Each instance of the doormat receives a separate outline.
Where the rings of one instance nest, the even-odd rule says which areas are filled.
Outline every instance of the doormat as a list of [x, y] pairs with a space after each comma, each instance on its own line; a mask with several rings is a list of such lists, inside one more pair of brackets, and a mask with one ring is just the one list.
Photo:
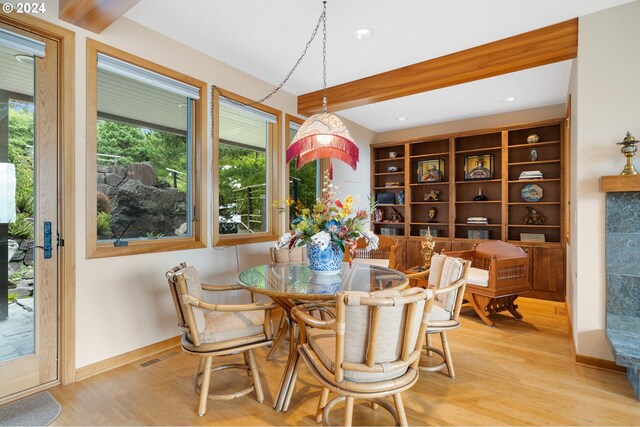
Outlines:
[[61, 412], [61, 406], [49, 392], [43, 392], [30, 396], [2, 406], [0, 406], [0, 426], [47, 426], [57, 418]]

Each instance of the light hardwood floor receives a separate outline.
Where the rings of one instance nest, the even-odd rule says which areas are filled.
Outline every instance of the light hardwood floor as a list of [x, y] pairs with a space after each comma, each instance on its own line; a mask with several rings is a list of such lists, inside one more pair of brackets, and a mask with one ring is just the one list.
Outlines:
[[[496, 315], [496, 329], [485, 326], [470, 308], [463, 308], [462, 327], [448, 335], [457, 375], [454, 381], [443, 373], [422, 373], [417, 384], [403, 396], [410, 425], [640, 425], [640, 405], [623, 373], [577, 365], [572, 361], [567, 324], [563, 304], [527, 299], [519, 299], [524, 320], [518, 321], [507, 315]], [[266, 401], [260, 405], [253, 394], [231, 401], [209, 401], [207, 415], [197, 417], [198, 400], [193, 390], [193, 378], [199, 361], [177, 349], [159, 355], [160, 362], [142, 368], [137, 362], [68, 386], [55, 388], [50, 391], [63, 407], [62, 414], [52, 425], [315, 425], [314, 415], [320, 388], [303, 365], [289, 412], [278, 413], [271, 407], [285, 361], [287, 347], [283, 345], [271, 362], [266, 362], [264, 349], [257, 353]], [[375, 411], [365, 402], [356, 401], [353, 425], [388, 425], [394, 421], [382, 408]], [[211, 380], [216, 389], [245, 387], [247, 374], [232, 370]], [[343, 406], [337, 405], [332, 414], [332, 423], [340, 425]]]

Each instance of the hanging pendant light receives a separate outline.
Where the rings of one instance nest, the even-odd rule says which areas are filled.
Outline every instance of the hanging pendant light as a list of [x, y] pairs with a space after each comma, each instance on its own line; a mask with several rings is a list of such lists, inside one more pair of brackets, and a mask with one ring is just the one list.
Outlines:
[[[286, 153], [286, 162], [296, 159], [296, 168], [299, 169], [306, 164], [315, 160], [325, 158], [341, 160], [356, 170], [359, 159], [359, 149], [343, 122], [335, 115], [327, 112], [327, 104], [326, 93], [327, 89], [326, 78], [326, 1], [324, 1], [322, 18], [323, 27], [323, 111], [310, 117], [303, 123], [293, 139]], [[330, 166], [330, 176], [332, 176], [332, 166]]]

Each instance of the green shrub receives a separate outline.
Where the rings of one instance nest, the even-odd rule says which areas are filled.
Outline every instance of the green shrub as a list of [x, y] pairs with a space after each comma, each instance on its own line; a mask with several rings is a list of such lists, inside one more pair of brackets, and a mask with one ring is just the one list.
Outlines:
[[9, 223], [8, 227], [8, 231], [9, 237], [21, 239], [33, 239], [34, 231], [33, 220], [28, 214], [24, 213], [17, 213], [15, 222]]
[[33, 195], [26, 192], [16, 192], [16, 212], [21, 213], [27, 214], [31, 216], [34, 214], [33, 205]]
[[98, 236], [105, 238], [110, 238], [114, 235], [111, 229], [111, 215], [106, 212], [99, 212], [97, 216], [97, 232]]

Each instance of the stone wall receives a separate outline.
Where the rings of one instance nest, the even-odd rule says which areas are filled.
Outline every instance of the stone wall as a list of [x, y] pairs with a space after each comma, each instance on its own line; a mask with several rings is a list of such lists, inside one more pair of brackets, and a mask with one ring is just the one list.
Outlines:
[[606, 324], [607, 334], [616, 355], [616, 363], [627, 368], [628, 376], [636, 394], [640, 400], [640, 256], [640, 192], [607, 193], [606, 222], [606, 273], [607, 277], [606, 298]]
[[33, 295], [33, 285], [34, 281], [33, 262], [34, 251], [33, 244], [33, 240], [29, 239], [9, 239], [9, 255], [11, 255], [9, 262], [9, 291], [9, 295], [14, 294], [21, 298]]
[[97, 173], [98, 211], [110, 212], [111, 218], [111, 229], [109, 235], [99, 235], [98, 239], [173, 236], [184, 234], [186, 230], [186, 194], [178, 189], [170, 187], [168, 183], [158, 179], [151, 163], [136, 163], [125, 167], [116, 165], [98, 166]]

